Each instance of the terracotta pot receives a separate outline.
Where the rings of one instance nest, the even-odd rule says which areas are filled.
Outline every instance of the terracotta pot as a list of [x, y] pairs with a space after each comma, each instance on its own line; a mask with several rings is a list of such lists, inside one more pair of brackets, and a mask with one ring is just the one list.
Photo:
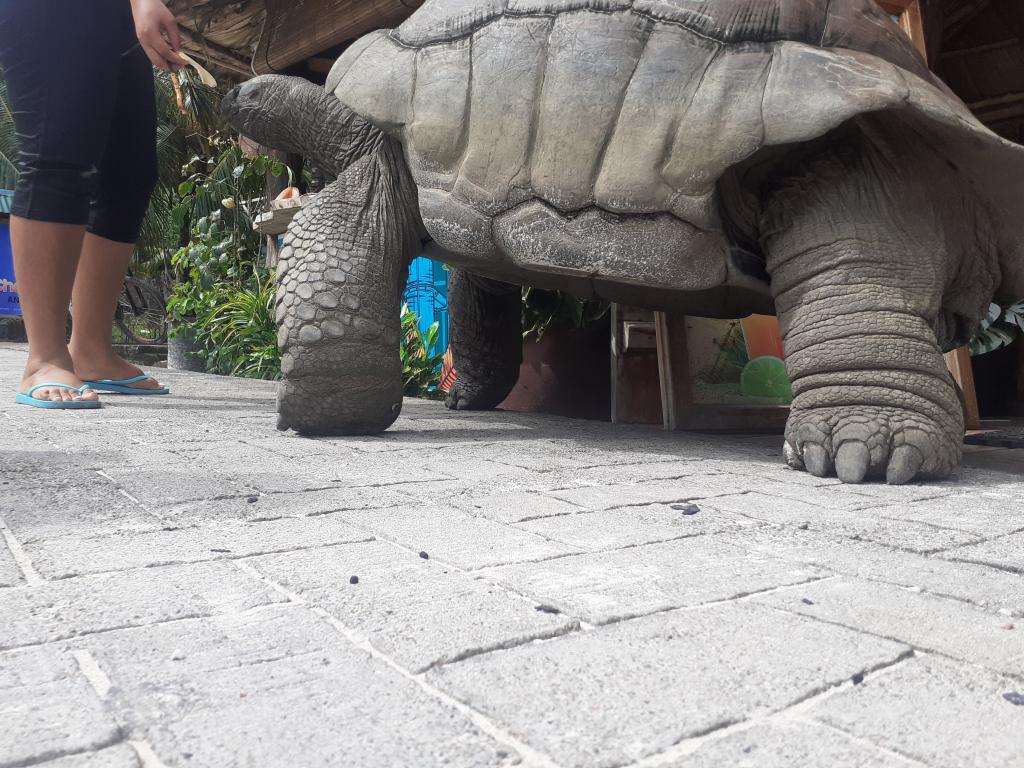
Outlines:
[[606, 321], [583, 329], [567, 328], [549, 328], [539, 341], [532, 335], [524, 340], [523, 359], [517, 384], [499, 408], [512, 411], [546, 413], [576, 418], [610, 420], [610, 326]]

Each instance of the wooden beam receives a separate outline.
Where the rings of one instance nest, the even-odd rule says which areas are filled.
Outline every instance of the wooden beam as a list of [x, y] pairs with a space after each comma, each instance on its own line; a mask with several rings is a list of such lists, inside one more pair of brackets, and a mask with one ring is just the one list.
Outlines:
[[911, 0], [906, 6], [900, 17], [900, 27], [910, 39], [927, 64], [928, 60], [928, 53], [923, 22], [919, 0]]
[[187, 52], [205, 63], [249, 77], [254, 76], [251, 64], [229, 50], [207, 40], [197, 33], [179, 24], [179, 31]]
[[902, 13], [913, 0], [878, 0], [878, 3], [881, 8], [888, 13], [895, 15]]
[[956, 11], [950, 14], [946, 21], [945, 30], [945, 37], [952, 40], [958, 34], [990, 5], [990, 0], [978, 0], [969, 7], [962, 7]]
[[980, 54], [1003, 49], [1009, 47], [1017, 47], [1021, 45], [1021, 40], [1017, 37], [1013, 37], [1003, 41], [989, 43], [963, 48], [944, 50], [940, 56], [943, 60], [948, 59]]
[[983, 111], [987, 109], [1001, 107], [1018, 103], [1024, 101], [1024, 92], [1015, 92], [970, 103], [967, 106], [973, 111]]
[[253, 67], [258, 74], [279, 72], [335, 46], [358, 37], [374, 29], [396, 26], [414, 12], [423, 0], [333, 0], [329, 2], [295, 2], [291, 0], [266, 0], [267, 19], [254, 56]]
[[332, 58], [318, 57], [314, 57], [306, 60], [306, 66], [310, 71], [322, 74], [328, 74], [332, 68], [336, 60]]

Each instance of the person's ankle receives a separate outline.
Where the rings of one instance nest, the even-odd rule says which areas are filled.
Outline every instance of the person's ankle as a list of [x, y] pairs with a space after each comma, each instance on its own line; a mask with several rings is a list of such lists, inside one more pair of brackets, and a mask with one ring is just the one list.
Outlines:
[[112, 344], [107, 342], [82, 342], [72, 339], [68, 346], [69, 354], [72, 359], [77, 360], [111, 360], [119, 357], [114, 350]]
[[63, 371], [74, 372], [73, 358], [66, 348], [62, 350], [54, 350], [42, 355], [31, 351], [25, 365], [24, 377], [28, 378], [45, 371], [55, 369]]

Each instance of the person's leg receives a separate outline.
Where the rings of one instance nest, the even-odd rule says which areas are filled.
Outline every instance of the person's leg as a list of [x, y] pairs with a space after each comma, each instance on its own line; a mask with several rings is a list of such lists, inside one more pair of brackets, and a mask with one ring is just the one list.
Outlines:
[[[126, 379], [142, 375], [143, 371], [115, 353], [112, 346], [112, 322], [126, 271], [135, 245], [106, 239], [87, 232], [82, 245], [80, 261], [72, 295], [73, 333], [68, 347], [76, 375], [83, 380]], [[157, 389], [161, 386], [153, 377], [131, 385], [136, 388]]]
[[[79, 388], [83, 382], [73, 374], [74, 367], [65, 342], [67, 309], [71, 296], [76, 264], [83, 239], [84, 226], [40, 222], [13, 215], [10, 228], [16, 276], [26, 330], [30, 342], [28, 359], [19, 390], [26, 394], [32, 386], [45, 382], [57, 382]], [[43, 400], [97, 400], [96, 392], [89, 390], [82, 394], [63, 388], [44, 388], [34, 391], [33, 397]]]
[[[24, 393], [43, 381], [67, 384], [66, 388], [44, 388], [32, 393], [37, 399], [66, 400], [78, 398], [71, 388], [81, 387], [65, 343], [66, 314], [92, 197], [96, 187], [96, 167], [103, 152], [114, 93], [104, 86], [117, 67], [118, 55], [107, 43], [108, 20], [104, 18], [113, 4], [66, 3], [59, 0], [34, 0], [30, 3], [0, 0], [0, 59], [16, 126], [20, 153], [19, 177], [12, 209], [11, 233], [16, 277], [29, 340], [29, 357], [20, 391]], [[87, 392], [83, 399], [97, 400], [95, 392]]]
[[[119, 18], [121, 47], [116, 96], [107, 145], [99, 168], [98, 193], [91, 209], [88, 230], [85, 236], [72, 298], [73, 334], [69, 347], [76, 374], [86, 380], [134, 378], [144, 372], [118, 355], [112, 349], [112, 323], [124, 278], [156, 178], [156, 117], [152, 70], [149, 61], [135, 39], [130, 13]], [[131, 385], [140, 389], [158, 389], [162, 386], [155, 379], [147, 379]]]

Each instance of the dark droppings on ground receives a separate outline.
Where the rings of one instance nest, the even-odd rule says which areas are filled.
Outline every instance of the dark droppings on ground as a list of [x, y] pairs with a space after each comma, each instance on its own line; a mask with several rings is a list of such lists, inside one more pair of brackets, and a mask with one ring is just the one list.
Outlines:
[[865, 675], [863, 672], [857, 672], [850, 678], [854, 685], [859, 685], [864, 681]]
[[349, 583], [354, 585], [359, 583], [359, 577], [355, 575], [351, 575], [353, 576], [350, 576]]
[[419, 557], [423, 559], [429, 559], [429, 554], [425, 551], [420, 551], [419, 553]]
[[807, 605], [815, 605], [814, 601], [806, 597], [801, 599], [802, 603], [806, 604]]
[[250, 496], [246, 499], [249, 504], [258, 502], [258, 497], [256, 496]]
[[558, 608], [550, 605], [544, 604], [540, 604], [535, 606], [535, 610], [539, 612], [547, 613], [552, 614], [559, 614], [562, 612]]
[[1007, 701], [1016, 706], [1024, 706], [1024, 694], [1017, 692], [1007, 692], [1003, 694], [1003, 698]]
[[672, 509], [680, 511], [684, 515], [688, 516], [697, 514], [701, 509], [695, 504], [684, 504], [680, 503], [669, 505]]
[[231, 551], [230, 549], [220, 548], [211, 548], [210, 551], [216, 553], [230, 553]]

